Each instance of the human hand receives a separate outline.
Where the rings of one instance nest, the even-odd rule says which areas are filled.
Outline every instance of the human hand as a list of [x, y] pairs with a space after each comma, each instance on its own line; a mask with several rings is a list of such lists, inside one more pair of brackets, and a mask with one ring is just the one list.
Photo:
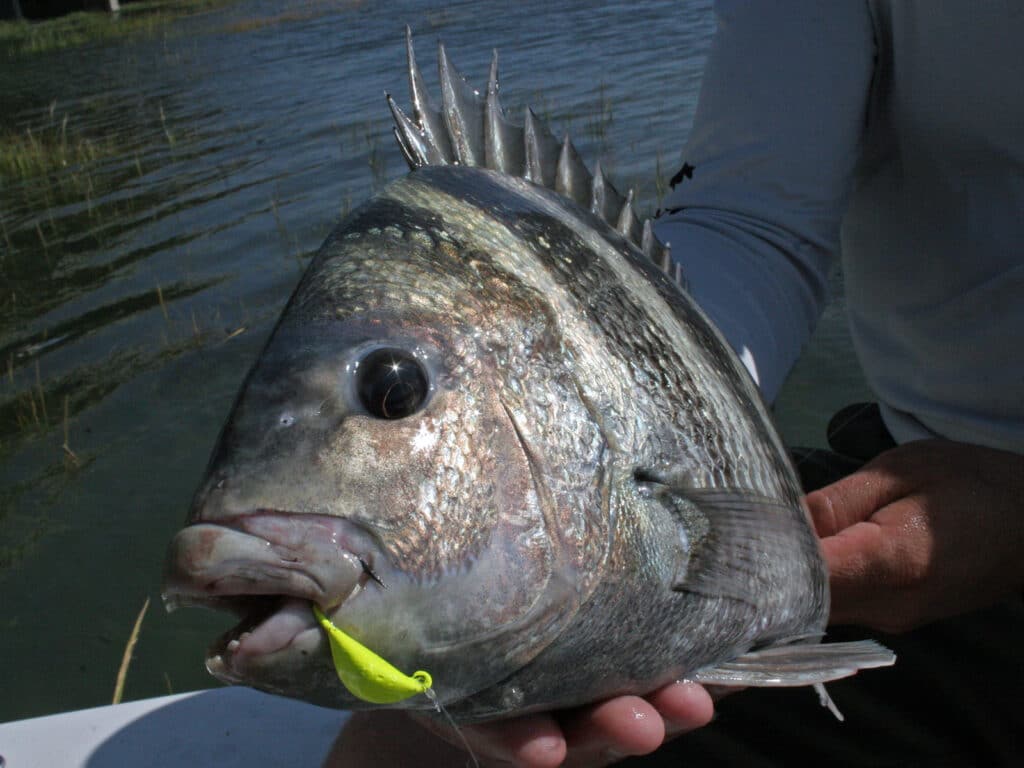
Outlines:
[[[645, 754], [658, 748], [665, 740], [709, 723], [713, 713], [712, 699], [704, 688], [694, 683], [680, 682], [663, 687], [645, 697], [623, 696], [572, 710], [527, 715], [503, 721], [460, 727], [461, 732], [482, 766], [518, 766], [522, 768], [553, 768], [560, 765], [603, 766], [629, 755]], [[328, 767], [362, 768], [390, 765], [446, 766], [465, 763], [465, 754], [451, 745], [463, 746], [460, 738], [451, 728], [434, 719], [414, 718], [423, 728], [417, 727], [412, 718], [401, 712], [375, 712], [354, 714], [342, 730], [324, 766]]]
[[903, 632], [934, 620], [985, 607], [1024, 588], [1024, 455], [946, 440], [927, 440], [905, 444], [885, 452], [850, 476], [806, 496], [830, 572], [832, 600], [831, 624], [863, 624], [885, 632]]
[[[665, 740], [707, 724], [713, 715], [713, 700], [702, 686], [691, 682], [675, 682], [644, 696], [622, 696], [575, 709], [526, 715], [509, 720], [464, 727], [463, 734], [483, 765], [512, 765], [522, 768], [553, 768], [557, 766], [605, 766], [631, 755], [640, 755], [655, 751]], [[449, 728], [439, 734], [450, 740], [456, 738]], [[431, 727], [437, 727], [436, 721], [431, 721]]]

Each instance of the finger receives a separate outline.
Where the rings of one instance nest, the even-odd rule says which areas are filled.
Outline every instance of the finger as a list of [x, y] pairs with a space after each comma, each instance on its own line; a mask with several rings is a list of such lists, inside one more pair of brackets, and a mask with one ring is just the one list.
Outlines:
[[934, 542], [925, 510], [919, 498], [913, 496], [901, 499], [876, 511], [869, 522], [856, 524], [834, 536], [822, 540], [822, 549], [830, 570], [832, 605], [831, 622], [863, 624], [886, 632], [898, 632], [914, 627], [922, 621], [921, 611], [927, 603], [922, 592], [934, 554]]
[[898, 473], [892, 471], [890, 464], [893, 459], [884, 454], [867, 465], [850, 475], [807, 495], [806, 500], [817, 534], [822, 538], [834, 535], [851, 526], [869, 519], [876, 510], [896, 500], [910, 491], [911, 487], [907, 480]]
[[931, 560], [931, 538], [918, 516], [920, 506], [912, 499], [903, 499], [877, 511], [869, 522], [856, 524], [834, 536], [822, 540], [822, 549], [830, 570], [830, 583], [832, 599], [831, 624], [860, 624], [888, 632], [901, 631], [915, 626], [920, 620], [919, 613], [923, 605], [920, 587]]
[[[570, 764], [597, 764], [629, 755], [643, 755], [655, 750], [663, 742], [665, 734], [665, 724], [656, 707], [642, 698], [635, 696], [622, 696], [580, 709], [562, 722], [571, 757]], [[601, 761], [593, 758], [600, 757]]]
[[884, 532], [877, 524], [870, 522], [857, 523], [821, 540], [822, 551], [829, 571], [831, 598], [830, 624], [859, 623], [866, 604], [871, 598], [879, 573], [878, 569], [884, 567], [880, 554], [885, 548]]
[[[563, 763], [566, 753], [566, 741], [558, 724], [552, 716], [545, 714], [523, 716], [493, 723], [465, 726], [461, 729], [463, 737], [477, 756], [485, 759], [495, 760], [524, 768], [555, 768]], [[445, 739], [461, 745], [458, 735], [448, 730]]]
[[655, 707], [665, 722], [666, 736], [673, 737], [702, 727], [710, 722], [714, 714], [714, 704], [708, 691], [701, 685], [688, 681], [680, 681], [661, 688], [646, 698]]

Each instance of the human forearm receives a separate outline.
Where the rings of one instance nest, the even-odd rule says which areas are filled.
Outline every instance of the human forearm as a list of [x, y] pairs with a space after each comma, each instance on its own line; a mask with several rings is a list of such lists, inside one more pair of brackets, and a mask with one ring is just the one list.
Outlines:
[[771, 401], [810, 333], [825, 302], [828, 270], [838, 250], [840, 224], [860, 152], [875, 55], [872, 23], [866, 2], [847, 0], [830, 4], [827, 14], [812, 0], [797, 0], [784, 3], [716, 3], [717, 31], [704, 77], [697, 115], [684, 154], [688, 170], [665, 202], [665, 211], [655, 224], [660, 237], [671, 244], [673, 257], [682, 265], [692, 293], [756, 376], [767, 399]]

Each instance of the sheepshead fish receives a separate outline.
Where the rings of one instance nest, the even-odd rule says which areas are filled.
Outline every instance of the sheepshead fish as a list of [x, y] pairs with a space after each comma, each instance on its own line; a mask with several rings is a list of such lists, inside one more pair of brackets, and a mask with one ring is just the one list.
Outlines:
[[[367, 707], [340, 685], [324, 634], [310, 613], [314, 603], [342, 630], [402, 670], [429, 669], [437, 697], [458, 720], [474, 721], [646, 691], [684, 676], [712, 683], [812, 685], [892, 662], [892, 654], [872, 643], [819, 644], [829, 612], [827, 575], [793, 469], [752, 381], [722, 338], [686, 294], [667, 251], [598, 168], [591, 175], [568, 140], [559, 143], [528, 110], [523, 127], [508, 121], [498, 101], [496, 58], [483, 97], [468, 87], [440, 47], [441, 108], [432, 106], [406, 38], [414, 116], [408, 117], [389, 97], [397, 138], [412, 171], [350, 214], [322, 246], [294, 293], [234, 405], [184, 527], [171, 544], [164, 585], [168, 605], [197, 604], [236, 611], [243, 621], [212, 645], [206, 665], [220, 679], [336, 707]], [[424, 696], [414, 696], [395, 706], [431, 708]]]

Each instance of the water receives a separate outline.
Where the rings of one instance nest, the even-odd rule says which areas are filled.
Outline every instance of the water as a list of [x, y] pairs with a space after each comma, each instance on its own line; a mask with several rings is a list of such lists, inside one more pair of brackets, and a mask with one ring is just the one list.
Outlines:
[[[434, 87], [433, 44], [441, 35], [456, 65], [482, 86], [493, 47], [500, 47], [503, 103], [518, 112], [526, 102], [571, 136], [587, 160], [600, 156], [621, 188], [633, 184], [647, 209], [658, 206], [657, 178], [674, 174], [692, 117], [711, 28], [708, 0], [613, 3], [453, 3], [436, 9], [423, 1], [381, 3], [248, 0], [171, 23], [156, 36], [49, 53], [0, 65], [0, 128], [91, 146], [95, 158], [81, 167], [74, 158], [42, 180], [3, 181], [0, 190], [0, 660], [0, 721], [109, 703], [125, 643], [146, 596], [157, 602], [164, 547], [179, 526], [233, 396], [306, 263], [341, 214], [405, 169], [392, 139], [383, 91], [391, 91], [405, 104], [403, 22], [412, 26], [429, 86]], [[230, 617], [190, 610], [168, 616], [156, 607], [146, 615], [127, 680], [126, 699], [212, 686], [201, 661], [208, 641], [232, 623]], [[838, 305], [834, 305], [777, 407], [788, 438], [818, 445], [828, 413], [863, 393]]]

